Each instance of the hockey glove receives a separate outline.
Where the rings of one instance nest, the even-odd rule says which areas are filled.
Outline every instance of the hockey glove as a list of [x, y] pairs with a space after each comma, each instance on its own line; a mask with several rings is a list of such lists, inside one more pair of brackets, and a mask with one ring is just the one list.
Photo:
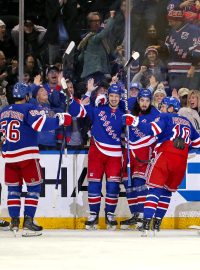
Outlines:
[[107, 99], [106, 95], [102, 94], [101, 94], [97, 95], [97, 96], [95, 100], [95, 106], [98, 107], [100, 105], [105, 105], [107, 103]]
[[68, 126], [71, 125], [72, 121], [72, 118], [70, 114], [68, 113], [58, 113], [57, 112], [56, 117], [58, 117], [59, 121], [59, 126], [64, 125], [64, 126]]
[[122, 117], [122, 121], [124, 125], [131, 126], [135, 127], [138, 126], [139, 122], [139, 118], [136, 116], [131, 115], [133, 114], [124, 114]]

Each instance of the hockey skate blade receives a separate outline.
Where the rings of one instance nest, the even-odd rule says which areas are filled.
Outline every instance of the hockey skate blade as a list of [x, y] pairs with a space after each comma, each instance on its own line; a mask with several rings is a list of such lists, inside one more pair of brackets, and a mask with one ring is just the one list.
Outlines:
[[120, 229], [123, 230], [130, 230], [130, 225], [128, 225], [122, 224], [124, 225], [120, 225]]
[[30, 237], [41, 236], [42, 235], [42, 231], [34, 231], [27, 229], [23, 229], [22, 236], [23, 237]]
[[136, 225], [137, 224], [132, 225], [128, 225], [122, 224], [121, 226], [120, 224], [120, 229], [123, 230], [133, 230], [133, 231], [137, 230]]
[[111, 225], [107, 225], [107, 230], [114, 231], [116, 230], [117, 226], [116, 225], [112, 226]]
[[96, 230], [97, 230], [97, 226], [99, 225], [96, 224], [92, 226], [88, 225], [85, 225], [85, 229], [89, 231]]
[[16, 229], [13, 229], [12, 231], [14, 235], [14, 237], [17, 237], [18, 235], [18, 231], [20, 230]]
[[141, 237], [149, 237], [149, 231], [147, 230], [143, 230], [145, 231], [142, 231]]
[[187, 228], [191, 229], [200, 230], [200, 226], [194, 225], [192, 225]]
[[0, 231], [10, 231], [10, 227], [8, 226], [6, 227], [0, 227]]
[[153, 230], [153, 235], [154, 237], [158, 236], [159, 231], [155, 230]]
[[198, 231], [197, 232], [199, 236], [200, 234], [200, 226], [194, 225], [193, 225], [188, 228], [191, 229]]

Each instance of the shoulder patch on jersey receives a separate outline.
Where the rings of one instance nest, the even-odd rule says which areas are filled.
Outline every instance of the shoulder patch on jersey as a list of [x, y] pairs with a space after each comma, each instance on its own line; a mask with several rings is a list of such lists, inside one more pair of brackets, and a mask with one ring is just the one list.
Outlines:
[[32, 116], [41, 115], [39, 111], [37, 110], [30, 110], [29, 112]]

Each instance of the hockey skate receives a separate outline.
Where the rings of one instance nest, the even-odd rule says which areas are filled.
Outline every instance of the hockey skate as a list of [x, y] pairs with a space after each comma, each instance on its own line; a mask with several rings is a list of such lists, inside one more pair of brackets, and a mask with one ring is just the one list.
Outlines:
[[105, 214], [105, 222], [107, 226], [107, 229], [112, 230], [116, 230], [117, 224], [118, 224], [115, 218], [115, 215], [113, 213], [109, 212]]
[[139, 229], [142, 233], [141, 237], [142, 236], [143, 237], [147, 237], [150, 230], [150, 227], [151, 219], [143, 219], [143, 221], [142, 225]]
[[99, 217], [97, 213], [95, 212], [90, 212], [90, 214], [88, 218], [89, 219], [85, 221], [86, 230], [88, 230], [97, 229], [98, 221], [99, 221]]
[[162, 219], [154, 218], [153, 220], [152, 229], [154, 232], [154, 236], [157, 234], [155, 233], [160, 231], [160, 226], [162, 222]]
[[7, 231], [10, 229], [10, 223], [4, 220], [0, 219], [0, 230]]
[[43, 227], [38, 225], [35, 223], [33, 218], [28, 216], [25, 216], [23, 225], [23, 229], [22, 236], [25, 237], [38, 236], [42, 235], [42, 233]]
[[192, 225], [187, 228], [191, 229], [196, 230], [198, 235], [200, 235], [200, 226], [196, 225]]
[[10, 226], [10, 230], [13, 231], [13, 232], [16, 238], [17, 235], [18, 230], [19, 231], [20, 218], [18, 217], [12, 217], [11, 220]]
[[136, 225], [138, 221], [139, 215], [139, 213], [135, 213], [130, 219], [127, 219], [120, 222], [120, 228], [124, 230], [129, 229], [130, 229], [132, 225]]

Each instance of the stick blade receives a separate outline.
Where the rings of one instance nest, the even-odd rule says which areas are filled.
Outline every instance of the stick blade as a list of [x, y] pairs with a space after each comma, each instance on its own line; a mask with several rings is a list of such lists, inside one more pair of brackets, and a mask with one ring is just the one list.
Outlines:
[[67, 89], [67, 85], [66, 81], [64, 77], [62, 77], [60, 81], [63, 89], [66, 90]]
[[139, 52], [135, 52], [132, 54], [132, 58], [135, 60], [137, 60], [140, 56]]
[[65, 54], [69, 55], [75, 46], [75, 42], [73, 41], [71, 41], [67, 48], [65, 52]]

